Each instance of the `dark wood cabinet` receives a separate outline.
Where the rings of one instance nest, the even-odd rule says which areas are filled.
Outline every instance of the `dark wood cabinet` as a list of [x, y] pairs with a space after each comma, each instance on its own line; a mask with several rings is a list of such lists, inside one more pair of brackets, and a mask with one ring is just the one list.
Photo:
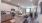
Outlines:
[[41, 12], [42, 15], [42, 2], [40, 2]]
[[12, 19], [12, 14], [4, 14], [6, 15], [1, 15], [1, 21], [4, 21]]

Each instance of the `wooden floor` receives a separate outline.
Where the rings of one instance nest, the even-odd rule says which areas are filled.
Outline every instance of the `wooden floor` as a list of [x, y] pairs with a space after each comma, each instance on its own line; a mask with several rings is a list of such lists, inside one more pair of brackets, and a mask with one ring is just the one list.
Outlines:
[[12, 20], [8, 20], [0, 23], [13, 23], [11, 22], [15, 23], [15, 20], [13, 18]]
[[7, 21], [1, 23], [11, 23], [9, 20]]
[[[31, 17], [27, 18], [27, 22], [26, 21], [26, 20], [22, 23], [36, 23], [34, 21], [34, 18], [29, 18]], [[15, 19], [10, 19], [12, 20], [8, 20], [1, 23], [13, 23], [11, 22], [15, 23]], [[29, 20], [31, 21], [28, 21]]]

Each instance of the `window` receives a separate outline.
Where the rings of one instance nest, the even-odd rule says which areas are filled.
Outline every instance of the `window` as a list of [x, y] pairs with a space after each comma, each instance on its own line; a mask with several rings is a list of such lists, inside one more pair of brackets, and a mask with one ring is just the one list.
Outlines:
[[31, 8], [27, 8], [26, 11], [27, 12], [31, 12]]

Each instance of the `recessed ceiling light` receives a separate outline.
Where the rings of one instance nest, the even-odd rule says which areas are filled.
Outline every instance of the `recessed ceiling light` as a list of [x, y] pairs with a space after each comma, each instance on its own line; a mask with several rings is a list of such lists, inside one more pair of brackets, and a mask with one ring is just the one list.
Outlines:
[[29, 0], [31, 1], [33, 0]]
[[19, 4], [18, 3], [18, 5], [19, 5]]

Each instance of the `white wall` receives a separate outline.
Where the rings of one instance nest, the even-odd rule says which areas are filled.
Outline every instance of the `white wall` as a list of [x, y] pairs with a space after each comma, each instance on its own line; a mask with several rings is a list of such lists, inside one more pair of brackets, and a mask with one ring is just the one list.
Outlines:
[[[39, 14], [38, 17], [39, 23], [42, 23], [42, 14]], [[42, 3], [42, 0], [39, 0], [38, 5], [38, 7], [41, 13], [40, 6], [41, 5], [39, 5], [41, 1]]]
[[[1, 11], [0, 13], [0, 23], [1, 23]], [[1, 0], [0, 1], [0, 7], [1, 5]]]
[[40, 14], [39, 13], [38, 18], [39, 23], [42, 23], [42, 14]]
[[18, 7], [10, 5], [5, 3], [1, 3], [0, 10], [9, 11], [11, 11], [11, 8], [16, 9], [14, 10], [18, 11]]
[[[11, 11], [11, 7], [13, 9], [15, 9], [15, 11], [18, 11], [19, 8], [15, 6], [10, 5], [5, 3], [1, 3], [0, 7], [0, 11]], [[10, 12], [5, 12], [8, 14], [10, 14]]]

